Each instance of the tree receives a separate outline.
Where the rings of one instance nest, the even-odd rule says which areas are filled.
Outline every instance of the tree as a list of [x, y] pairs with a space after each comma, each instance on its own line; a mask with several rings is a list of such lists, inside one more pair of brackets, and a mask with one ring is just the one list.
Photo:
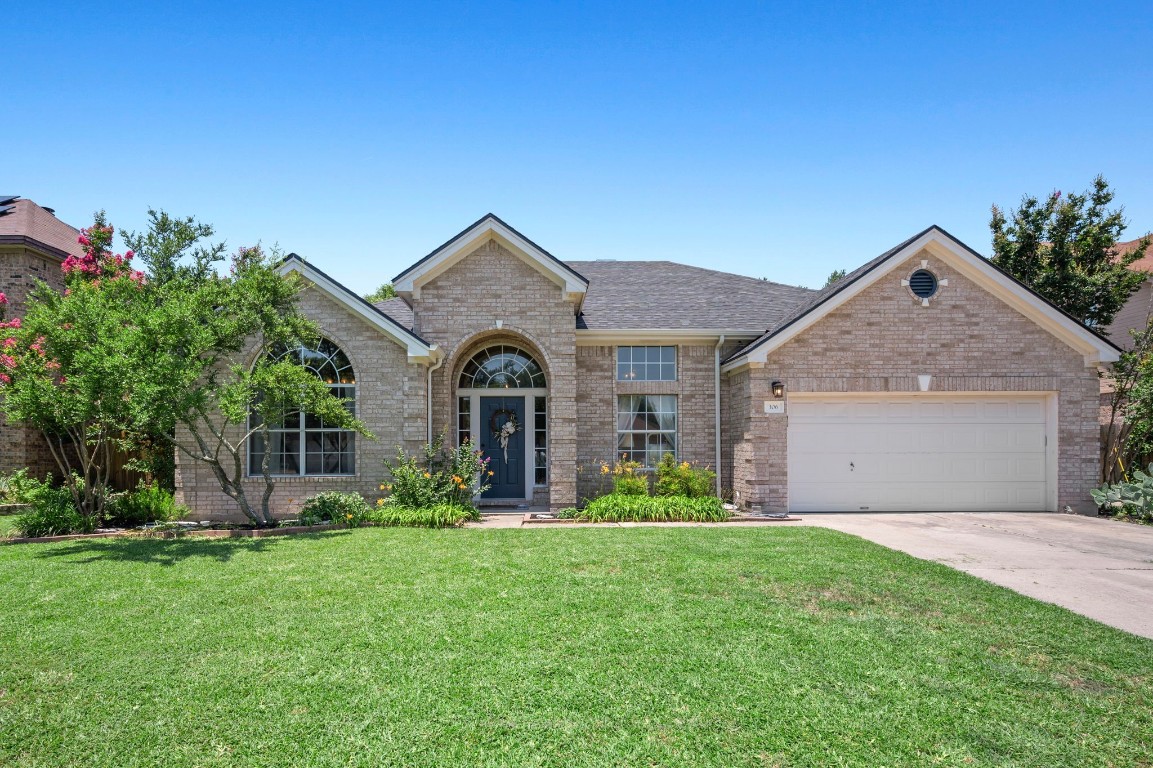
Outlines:
[[[300, 411], [320, 417], [325, 424], [372, 436], [328, 386], [306, 369], [278, 354], [297, 345], [314, 343], [317, 327], [296, 308], [302, 284], [295, 276], [284, 277], [276, 270], [276, 256], [256, 247], [237, 250], [228, 276], [177, 270], [168, 282], [155, 286], [155, 310], [141, 319], [133, 352], [135, 389], [142, 395], [135, 400], [132, 423], [138, 432], [164, 423], [176, 427], [162, 434], [172, 447], [191, 460], [205, 463], [222, 490], [251, 522], [261, 527], [275, 525], [269, 504], [275, 485], [269, 464], [273, 427], [289, 413]], [[247, 444], [252, 437], [262, 440], [264, 489], [258, 504], [249, 498], [245, 488]], [[164, 245], [159, 250], [179, 256], [191, 250], [194, 239], [177, 248]]]
[[197, 244], [215, 233], [211, 225], [198, 222], [194, 217], [175, 218], [165, 212], [149, 208], [148, 212], [149, 228], [145, 233], [130, 232], [122, 233], [122, 237], [129, 249], [137, 255], [146, 269], [151, 284], [162, 285], [178, 277], [197, 279], [206, 279], [216, 264], [224, 259], [225, 245], [220, 242], [204, 246]]
[[1, 359], [0, 396], [10, 421], [23, 423], [41, 431], [79, 512], [95, 523], [102, 518], [113, 451], [128, 444], [134, 394], [126, 362], [132, 324], [147, 308], [144, 274], [131, 268], [132, 251], [117, 256], [110, 249], [114, 233], [101, 211], [79, 239], [84, 255], [68, 257], [62, 264], [66, 288], [62, 295], [40, 281], [30, 293], [26, 315], [4, 323], [13, 335], [3, 341], [4, 353]]
[[1143, 256], [1148, 243], [1147, 238], [1132, 252], [1122, 255], [1116, 253], [1115, 247], [1126, 227], [1122, 208], [1107, 209], [1114, 196], [1103, 176], [1097, 176], [1091, 189], [1082, 194], [1070, 194], [1066, 197], [1057, 190], [1042, 201], [1032, 196], [1023, 197], [1018, 209], [1006, 215], [994, 205], [990, 222], [993, 239], [994, 263], [1090, 328], [1103, 328], [1108, 325], [1145, 278], [1145, 274], [1129, 270], [1129, 265]]
[[384, 283], [373, 292], [365, 295], [364, 298], [371, 303], [379, 302], [396, 297], [396, 291], [391, 283]]
[[842, 280], [847, 276], [847, 272], [843, 269], [831, 271], [823, 287], [828, 287]]

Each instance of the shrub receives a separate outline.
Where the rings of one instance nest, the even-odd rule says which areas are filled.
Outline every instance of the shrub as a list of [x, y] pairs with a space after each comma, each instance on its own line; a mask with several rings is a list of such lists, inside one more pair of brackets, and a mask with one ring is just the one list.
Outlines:
[[106, 508], [106, 516], [110, 524], [123, 527], [135, 527], [154, 522], [168, 522], [187, 516], [191, 512], [186, 506], [176, 504], [173, 493], [155, 484], [148, 484], [141, 481], [136, 490], [110, 498]]
[[613, 483], [613, 494], [625, 496], [647, 496], [649, 492], [649, 481], [647, 476], [643, 471], [641, 463], [634, 461], [627, 461], [623, 459], [610, 466], [606, 463], [602, 463], [601, 468], [602, 477], [611, 475]]
[[370, 510], [366, 517], [367, 524], [391, 527], [416, 527], [437, 528], [458, 527], [466, 522], [480, 519], [479, 512], [472, 505], [465, 505], [444, 503], [420, 507], [410, 507], [381, 500], [375, 509]]
[[595, 499], [576, 515], [576, 519], [591, 522], [718, 522], [728, 520], [730, 515], [719, 498], [712, 496], [693, 498], [678, 496], [661, 496], [653, 497], [633, 495], [610, 494]]
[[1091, 497], [1100, 508], [1119, 517], [1131, 517], [1142, 522], [1153, 522], [1153, 463], [1146, 471], [1138, 470], [1134, 471], [1132, 479], [1112, 484], [1104, 484], [1099, 488], [1090, 491]]
[[23, 468], [8, 475], [0, 475], [0, 504], [23, 504], [30, 503], [31, 495], [35, 490], [49, 484], [29, 476], [27, 468]]
[[384, 501], [402, 507], [417, 508], [430, 507], [444, 504], [471, 507], [473, 498], [489, 488], [488, 480], [493, 474], [488, 468], [489, 459], [483, 458], [481, 452], [472, 441], [466, 441], [454, 449], [445, 449], [443, 445], [445, 437], [443, 433], [432, 443], [424, 445], [422, 457], [409, 456], [400, 450], [394, 463], [386, 463], [391, 478], [379, 488], [389, 494]]
[[31, 492], [27, 501], [32, 505], [32, 510], [21, 515], [17, 521], [17, 528], [23, 537], [40, 537], [93, 532], [96, 522], [90, 517], [83, 515], [76, 509], [70, 491], [66, 488], [53, 487], [45, 483]]
[[317, 494], [305, 501], [300, 514], [300, 524], [311, 525], [327, 522], [353, 527], [361, 525], [372, 508], [359, 493], [329, 491]]
[[657, 468], [656, 494], [660, 496], [681, 496], [691, 498], [699, 498], [713, 495], [716, 473], [705, 467], [695, 467], [686, 461], [678, 462], [673, 454], [665, 453]]

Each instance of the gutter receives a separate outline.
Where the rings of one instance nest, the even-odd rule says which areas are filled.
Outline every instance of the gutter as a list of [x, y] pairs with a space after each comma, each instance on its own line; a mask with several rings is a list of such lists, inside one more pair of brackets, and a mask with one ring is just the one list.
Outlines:
[[715, 455], [716, 476], [715, 481], [715, 492], [718, 498], [721, 496], [721, 485], [722, 481], [721, 464], [722, 446], [721, 439], [721, 393], [720, 389], [721, 375], [721, 348], [726, 338], [724, 334], [720, 334], [714, 349], [715, 364], [714, 369], [714, 421]]
[[433, 373], [441, 367], [445, 360], [445, 356], [441, 355], [435, 363], [429, 366], [427, 370], [426, 389], [426, 428], [427, 438], [426, 442], [430, 445], [433, 441], [432, 408], [432, 381]]

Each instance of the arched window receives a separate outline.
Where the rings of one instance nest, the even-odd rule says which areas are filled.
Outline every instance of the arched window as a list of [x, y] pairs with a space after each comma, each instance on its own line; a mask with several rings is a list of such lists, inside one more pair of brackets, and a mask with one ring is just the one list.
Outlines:
[[[294, 412], [286, 415], [282, 422], [271, 427], [270, 454], [270, 472], [277, 476], [355, 475], [355, 432], [326, 426], [322, 419], [306, 413]], [[334, 396], [345, 399], [348, 408], [355, 414], [356, 379], [351, 363], [339, 347], [327, 339], [321, 339], [314, 349], [302, 346], [282, 347], [273, 351], [272, 357], [277, 360], [285, 358], [298, 362], [328, 384]], [[249, 440], [249, 475], [262, 475], [264, 438], [257, 432]], [[250, 428], [258, 423], [255, 415], [250, 415]]]
[[507, 345], [496, 345], [485, 348], [472, 357], [462, 371], [459, 382], [459, 388], [544, 388], [546, 385], [544, 373], [538, 363], [528, 354], [516, 347]]

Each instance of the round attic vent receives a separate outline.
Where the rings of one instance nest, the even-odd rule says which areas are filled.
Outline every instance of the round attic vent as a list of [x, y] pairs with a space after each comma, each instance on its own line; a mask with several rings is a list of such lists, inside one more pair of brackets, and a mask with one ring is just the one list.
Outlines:
[[913, 273], [909, 279], [909, 288], [918, 298], [927, 299], [933, 296], [938, 291], [938, 282], [936, 276], [931, 272], [925, 269], [920, 269]]

